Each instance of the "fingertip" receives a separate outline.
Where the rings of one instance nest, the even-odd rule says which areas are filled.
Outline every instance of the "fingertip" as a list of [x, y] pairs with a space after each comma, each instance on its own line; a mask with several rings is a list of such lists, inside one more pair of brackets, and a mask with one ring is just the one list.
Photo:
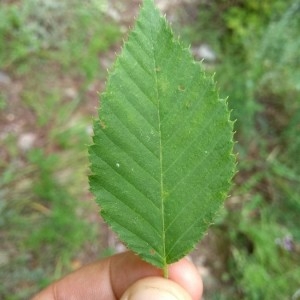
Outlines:
[[196, 267], [191, 261], [185, 258], [169, 266], [169, 279], [177, 283], [181, 286], [191, 295], [193, 300], [197, 300], [201, 299], [203, 292], [203, 283], [199, 272]]
[[173, 281], [164, 278], [158, 277], [149, 277], [139, 280], [129, 287], [121, 298], [120, 300], [145, 300], [143, 299], [152, 300], [192, 300], [191, 296], [178, 284]]

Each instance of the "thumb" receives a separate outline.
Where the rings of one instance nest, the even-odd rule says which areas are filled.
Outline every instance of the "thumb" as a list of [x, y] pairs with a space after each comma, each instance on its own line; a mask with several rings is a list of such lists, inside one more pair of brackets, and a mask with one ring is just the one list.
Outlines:
[[126, 290], [120, 300], [192, 300], [191, 296], [178, 284], [170, 280], [164, 278], [158, 277], [147, 277], [136, 282]]

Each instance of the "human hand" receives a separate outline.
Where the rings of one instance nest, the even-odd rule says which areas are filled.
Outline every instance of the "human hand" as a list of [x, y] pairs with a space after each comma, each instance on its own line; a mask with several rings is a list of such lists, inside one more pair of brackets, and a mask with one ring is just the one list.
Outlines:
[[189, 260], [183, 259], [169, 266], [169, 279], [162, 278], [162, 271], [141, 260], [140, 258], [131, 252], [127, 252], [115, 255], [86, 266], [70, 274], [58, 281], [52, 284], [35, 296], [32, 300], [65, 300], [69, 299], [76, 300], [81, 300], [85, 299], [92, 300], [139, 300], [143, 299], [170, 300], [200, 300], [203, 290], [202, 281], [196, 268]]

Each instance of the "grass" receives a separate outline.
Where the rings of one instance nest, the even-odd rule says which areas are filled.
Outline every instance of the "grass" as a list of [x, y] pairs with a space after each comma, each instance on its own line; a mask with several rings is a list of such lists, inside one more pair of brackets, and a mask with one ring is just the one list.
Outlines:
[[[97, 102], [97, 90], [102, 88], [105, 71], [98, 62], [116, 42], [120, 42], [120, 28], [104, 15], [105, 2], [70, 0], [30, 0], [26, 1], [2, 1], [0, 5], [0, 70], [10, 78], [10, 83], [2, 84], [0, 91], [0, 277], [0, 299], [25, 299], [54, 279], [88, 261], [87, 255], [95, 258], [108, 250], [98, 245], [99, 227], [89, 219], [95, 211], [91, 204], [87, 180], [88, 167], [86, 145], [90, 143], [90, 126]], [[221, 289], [206, 295], [206, 299], [290, 299], [299, 288], [300, 235], [299, 231], [300, 197], [300, 145], [299, 50], [300, 46], [299, 1], [267, 0], [226, 1], [215, 0], [198, 3], [198, 11], [193, 22], [180, 28], [181, 37], [194, 45], [207, 44], [214, 50], [218, 60], [204, 63], [216, 77], [222, 98], [228, 96], [236, 124], [236, 134], [239, 169], [230, 198], [212, 231], [220, 245], [216, 257], [226, 256], [217, 277]], [[97, 248], [90, 256], [91, 247]]]

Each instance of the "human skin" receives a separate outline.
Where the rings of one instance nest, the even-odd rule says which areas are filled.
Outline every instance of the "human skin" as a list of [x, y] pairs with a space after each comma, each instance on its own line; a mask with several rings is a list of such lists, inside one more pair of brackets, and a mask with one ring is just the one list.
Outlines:
[[189, 260], [185, 258], [169, 266], [169, 276], [168, 280], [163, 278], [161, 270], [141, 260], [138, 256], [131, 252], [125, 252], [107, 258], [85, 266], [48, 286], [48, 287], [32, 298], [32, 300], [80, 300], [84, 299], [95, 300], [116, 300], [120, 299], [124, 293], [123, 300], [136, 299], [130, 296], [137, 291], [145, 293], [145, 290], [150, 292], [154, 290], [163, 291], [168, 293], [176, 290], [178, 297], [172, 298], [163, 297], [160, 299], [188, 299], [197, 300], [201, 299], [203, 288], [202, 281], [196, 268]]

